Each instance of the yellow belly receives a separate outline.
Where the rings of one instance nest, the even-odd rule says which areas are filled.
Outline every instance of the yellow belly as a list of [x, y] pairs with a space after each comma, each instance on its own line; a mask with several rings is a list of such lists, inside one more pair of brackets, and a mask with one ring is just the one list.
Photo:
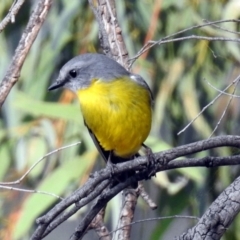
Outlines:
[[104, 82], [100, 80], [92, 82], [91, 86], [86, 89], [79, 90], [77, 94], [79, 99], [83, 116], [87, 125], [97, 138], [104, 150], [113, 150], [116, 155], [122, 157], [129, 157], [133, 155], [138, 151], [150, 132], [152, 118], [150, 94], [149, 94], [148, 90], [132, 81], [125, 79], [120, 79], [110, 82]]

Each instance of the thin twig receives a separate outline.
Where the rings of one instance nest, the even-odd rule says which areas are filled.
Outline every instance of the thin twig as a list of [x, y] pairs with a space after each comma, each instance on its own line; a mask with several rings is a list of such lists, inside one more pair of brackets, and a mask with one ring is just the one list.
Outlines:
[[[226, 32], [240, 35], [240, 32], [236, 31], [229, 30], [225, 28], [219, 26], [215, 24], [212, 24], [210, 25], [216, 28]], [[203, 19], [204, 22], [209, 23], [211, 22], [205, 19]]]
[[[136, 59], [145, 52], [149, 50], [151, 48], [156, 45], [159, 45], [164, 43], [168, 43], [176, 41], [180, 41], [193, 39], [213, 41], [229, 41], [240, 42], [240, 39], [227, 38], [221, 37], [215, 37], [195, 36], [195, 35], [179, 38], [175, 38], [175, 40], [173, 37], [187, 32], [196, 29], [201, 28], [212, 25], [222, 23], [230, 22], [234, 22], [239, 23], [240, 21], [240, 20], [234, 19], [228, 19], [224, 20], [220, 20], [206, 23], [194, 26], [187, 28], [175, 33], [169, 35], [163, 38], [156, 41], [148, 41], [138, 52], [133, 58], [129, 59], [129, 68], [130, 68]], [[173, 38], [173, 39], [169, 39], [172, 38]]]
[[[143, 219], [135, 221], [131, 222], [133, 223], [127, 224], [129, 225], [133, 225], [141, 223], [149, 222], [154, 221], [158, 221], [172, 219], [179, 219], [196, 220], [196, 221], [200, 220], [200, 218], [193, 216], [176, 215], [171, 216], [158, 217]], [[127, 226], [127, 225], [126, 225], [109, 232], [109, 236], [110, 235], [119, 230]]]
[[141, 181], [140, 183], [139, 181], [138, 186], [139, 193], [143, 200], [147, 203], [149, 207], [153, 210], [157, 208], [157, 204], [153, 201], [149, 195], [145, 190]]
[[20, 75], [21, 70], [26, 57], [34, 41], [38, 34], [50, 8], [53, 0], [39, 0], [32, 14], [25, 30], [15, 51], [15, 53], [8, 69], [3, 79], [0, 84], [0, 108], [4, 102], [12, 88], [18, 80]]
[[44, 191], [36, 190], [27, 189], [19, 188], [14, 187], [6, 186], [0, 184], [0, 189], [4, 189], [17, 191], [22, 192], [30, 193], [34, 193], [46, 195], [54, 197], [58, 199], [63, 200], [63, 198], [53, 193], [48, 192]]
[[[177, 133], [177, 135], [179, 135], [185, 131], [200, 115], [210, 106], [214, 104], [214, 103], [218, 98], [222, 96], [222, 93], [219, 93], [212, 101], [202, 108], [202, 110], [198, 113], [196, 117], [189, 122], [182, 130]], [[239, 82], [240, 78], [240, 75], [232, 81], [233, 82], [229, 84], [223, 91], [226, 91], [237, 82]]]
[[161, 44], [173, 42], [180, 41], [195, 39], [198, 40], [217, 41], [227, 41], [236, 42], [240, 43], [240, 39], [236, 38], [217, 37], [209, 37], [198, 35], [192, 35], [190, 36], [189, 36], [177, 38], [166, 40], [156, 41], [158, 42], [153, 41], [149, 41], [150, 44], [155, 44], [159, 45]]
[[198, 40], [215, 41], [224, 41], [236, 42], [240, 43], [240, 39], [236, 38], [217, 37], [209, 37], [197, 35], [193, 35], [184, 37], [169, 39], [165, 40], [153, 41], [154, 40], [148, 41], [148, 42], [134, 57], [130, 59], [130, 67], [131, 67], [134, 61], [140, 56], [154, 46], [163, 44], [175, 42], [189, 40]]
[[1, 185], [15, 185], [21, 183], [26, 176], [42, 161], [49, 156], [54, 154], [65, 149], [75, 146], [80, 144], [82, 142], [77, 142], [66, 146], [61, 147], [52, 151], [48, 153], [42, 157], [29, 168], [25, 173], [25, 174], [21, 175], [23, 176], [18, 179], [18, 180], [10, 182], [0, 182]]
[[240, 96], [238, 95], [233, 94], [229, 93], [228, 93], [217, 88], [210, 83], [210, 82], [205, 79], [203, 80], [206, 81], [207, 84], [212, 88], [218, 92], [223, 94], [224, 95], [236, 98], [240, 98]]
[[[224, 110], [221, 115], [221, 116], [214, 129], [209, 137], [210, 138], [212, 137], [215, 132], [218, 128], [222, 120], [226, 113], [226, 112], [228, 109], [231, 103], [233, 98], [234, 98], [233, 95], [232, 95], [229, 100], [227, 104], [224, 109]], [[240, 81], [237, 81], [235, 86], [234, 87], [232, 94], [234, 94], [236, 90], [237, 86], [239, 82]]]
[[0, 32], [2, 32], [5, 27], [6, 27], [9, 22], [13, 23], [15, 22], [15, 18], [21, 7], [25, 1], [26, 0], [15, 0], [12, 5], [6, 17], [1, 21], [0, 26]]

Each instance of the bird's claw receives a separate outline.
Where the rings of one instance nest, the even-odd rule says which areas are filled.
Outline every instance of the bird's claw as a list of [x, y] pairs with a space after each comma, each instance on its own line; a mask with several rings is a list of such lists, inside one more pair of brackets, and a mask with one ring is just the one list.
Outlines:
[[156, 176], [156, 169], [157, 161], [156, 161], [153, 153], [151, 148], [147, 146], [144, 143], [143, 146], [145, 148], [147, 160], [148, 160], [147, 163], [147, 167], [149, 170], [148, 179], [152, 177], [153, 176], [157, 177]]

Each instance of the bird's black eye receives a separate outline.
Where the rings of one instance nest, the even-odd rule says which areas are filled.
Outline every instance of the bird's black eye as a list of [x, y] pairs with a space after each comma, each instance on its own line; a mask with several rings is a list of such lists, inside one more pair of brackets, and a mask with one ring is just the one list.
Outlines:
[[76, 70], [74, 69], [69, 71], [69, 75], [73, 78], [76, 78], [77, 74]]

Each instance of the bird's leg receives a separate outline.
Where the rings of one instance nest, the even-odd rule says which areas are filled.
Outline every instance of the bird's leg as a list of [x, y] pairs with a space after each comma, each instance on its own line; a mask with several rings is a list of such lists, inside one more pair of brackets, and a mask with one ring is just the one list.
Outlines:
[[114, 172], [114, 164], [112, 162], [112, 157], [113, 151], [110, 151], [109, 154], [107, 162], [107, 166], [110, 168], [111, 172], [111, 178], [113, 176]]
[[152, 165], [156, 163], [154, 162], [156, 162], [153, 154], [152, 149], [143, 143], [142, 142], [142, 146], [146, 149], [145, 150], [148, 160], [148, 164]]
[[148, 168], [152, 169], [151, 170], [151, 171], [148, 177], [155, 176], [156, 176], [156, 167], [155, 167], [157, 163], [153, 154], [152, 149], [143, 143], [142, 145], [145, 149], [146, 154], [148, 161]]
[[112, 161], [112, 159], [113, 151], [110, 151], [109, 154], [107, 161], [107, 167], [111, 168], [110, 169], [110, 178], [114, 179], [113, 180], [112, 184], [111, 184], [110, 188], [115, 186], [120, 182], [122, 181], [117, 177], [114, 177], [114, 165], [115, 165]]

